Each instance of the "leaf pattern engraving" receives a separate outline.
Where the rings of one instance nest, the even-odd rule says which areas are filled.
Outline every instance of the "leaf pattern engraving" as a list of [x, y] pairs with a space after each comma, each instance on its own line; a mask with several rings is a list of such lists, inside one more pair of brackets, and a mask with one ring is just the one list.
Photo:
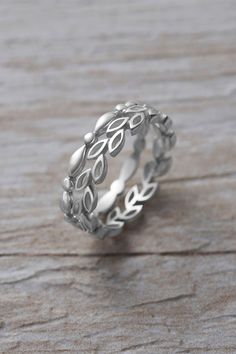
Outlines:
[[88, 153], [87, 159], [94, 159], [98, 157], [101, 153], [105, 154], [107, 150], [107, 145], [108, 139], [102, 139], [104, 140], [99, 140], [97, 143], [92, 146]]
[[139, 112], [145, 112], [147, 108], [140, 105], [135, 105], [128, 107], [126, 110], [127, 113], [132, 112], [134, 113]]
[[106, 132], [108, 137], [111, 137], [114, 133], [115, 132], [125, 126], [129, 118], [127, 117], [123, 117], [116, 119], [110, 123], [108, 127]]
[[131, 134], [133, 135], [137, 133], [139, 130], [139, 129], [144, 121], [145, 120], [145, 116], [143, 112], [135, 114], [131, 119], [130, 118], [129, 125], [131, 130]]
[[145, 164], [143, 174], [143, 178], [146, 183], [149, 183], [153, 178], [155, 174], [156, 163], [153, 161], [149, 161]]
[[80, 217], [80, 221], [82, 228], [86, 231], [92, 232], [91, 224], [90, 220], [87, 215], [82, 214]]
[[132, 209], [125, 210], [122, 215], [122, 220], [124, 220], [128, 222], [130, 222], [136, 219], [136, 218], [140, 213], [142, 211], [143, 205], [136, 205], [132, 207]]
[[83, 204], [85, 209], [87, 213], [91, 213], [96, 207], [98, 199], [97, 194], [91, 186], [87, 186], [84, 192], [83, 199]]
[[96, 184], [99, 184], [103, 182], [106, 176], [108, 168], [107, 160], [105, 156], [106, 155], [101, 154], [97, 159], [93, 167], [92, 171], [92, 175], [93, 179]]
[[97, 132], [105, 127], [111, 120], [115, 118], [116, 114], [113, 112], [110, 112], [106, 113], [99, 118], [96, 124], [95, 128], [95, 132]]
[[136, 185], [134, 185], [128, 192], [125, 198], [125, 207], [128, 209], [134, 205], [138, 200], [139, 202], [139, 195], [138, 186]]
[[121, 129], [117, 131], [109, 141], [108, 147], [110, 155], [113, 157], [117, 156], [122, 149], [124, 145], [125, 141], [125, 134], [123, 129]]
[[163, 139], [159, 138], [160, 139], [155, 139], [154, 143], [153, 144], [153, 155], [155, 159], [157, 159], [164, 155], [165, 151], [165, 148], [163, 143]]
[[120, 217], [120, 208], [118, 207], [116, 207], [110, 211], [107, 216], [107, 222], [110, 222]]
[[85, 164], [86, 150], [86, 146], [84, 145], [75, 151], [71, 157], [69, 165], [69, 175], [74, 177], [75, 176], [82, 170]]
[[162, 176], [166, 174], [169, 170], [172, 164], [172, 157], [167, 157], [159, 160], [158, 159], [156, 160], [157, 164], [155, 172], [155, 176]]
[[116, 207], [108, 213], [106, 222], [109, 227], [111, 227], [115, 229], [120, 229], [124, 226], [124, 222], [119, 219], [121, 214], [120, 208], [118, 207]]
[[98, 225], [98, 221], [96, 217], [95, 218], [93, 214], [89, 215], [91, 216], [83, 214], [82, 216], [81, 214], [80, 220], [82, 227], [91, 233], [95, 230]]
[[81, 199], [79, 199], [74, 202], [72, 211], [74, 215], [80, 215], [82, 212], [82, 203]]
[[64, 193], [63, 191], [62, 197], [60, 203], [61, 210], [66, 214], [67, 214], [71, 211], [72, 205], [72, 199], [69, 193], [65, 191]]
[[156, 192], [158, 187], [158, 183], [154, 182], [152, 183], [146, 184], [140, 194], [139, 199], [140, 202], [145, 202], [152, 198]]
[[81, 191], [82, 190], [89, 184], [90, 184], [91, 180], [91, 169], [87, 169], [87, 170], [83, 172], [83, 173], [79, 175], [76, 181], [75, 188], [77, 191]]

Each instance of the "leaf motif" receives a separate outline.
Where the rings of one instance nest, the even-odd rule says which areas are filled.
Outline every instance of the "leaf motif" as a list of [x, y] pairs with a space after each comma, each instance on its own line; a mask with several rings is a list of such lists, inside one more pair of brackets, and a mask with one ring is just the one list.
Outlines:
[[83, 173], [79, 175], [76, 181], [75, 188], [77, 191], [81, 191], [82, 190], [89, 184], [90, 184], [92, 176], [91, 175], [91, 169], [87, 169], [87, 170], [83, 172]]
[[113, 112], [109, 112], [107, 113], [106, 113], [99, 118], [97, 122], [95, 127], [95, 131], [96, 133], [101, 129], [105, 127], [111, 120], [115, 118], [116, 114]]
[[154, 117], [157, 116], [157, 115], [159, 111], [158, 112], [155, 108], [151, 107], [148, 109], [148, 113], [150, 117]]
[[73, 225], [73, 226], [77, 226], [78, 220], [78, 219], [70, 214], [64, 214], [64, 220], [69, 223]]
[[82, 214], [80, 218], [80, 222], [82, 227], [87, 231], [91, 233], [93, 233], [96, 228], [97, 228], [98, 224], [99, 223], [97, 218], [92, 214], [88, 216], [89, 215]]
[[124, 127], [127, 122], [129, 118], [127, 117], [122, 117], [117, 119], [116, 119], [111, 122], [108, 127], [106, 132], [108, 137], [110, 137], [112, 136], [114, 132], [122, 128], [123, 127]]
[[111, 210], [107, 216], [106, 222], [106, 226], [109, 227], [110, 231], [110, 235], [112, 229], [112, 236], [117, 236], [121, 231], [124, 225], [124, 221], [120, 220], [121, 212], [119, 207], [117, 207], [112, 210]]
[[120, 129], [120, 130], [116, 132], [110, 140], [108, 146], [109, 152], [112, 157], [115, 157], [122, 149], [124, 145], [125, 141], [125, 134], [123, 129]]
[[131, 119], [130, 118], [129, 125], [131, 130], [131, 134], [133, 135], [136, 134], [141, 126], [145, 119], [145, 116], [143, 112], [135, 114]]
[[168, 135], [169, 143], [169, 149], [172, 149], [175, 145], [177, 140], [176, 135], [172, 130]]
[[[111, 230], [111, 228], [117, 230], [121, 231], [121, 230], [123, 227], [124, 226], [124, 222], [120, 220], [111, 220], [111, 221], [107, 223], [107, 225]], [[118, 235], [120, 232], [118, 234], [112, 235], [114, 236]]]
[[125, 205], [126, 209], [130, 209], [138, 200], [139, 202], [139, 193], [138, 186], [136, 185], [134, 185], [128, 192], [126, 195], [125, 200]]
[[167, 157], [160, 160], [157, 160], [157, 164], [155, 172], [155, 176], [162, 176], [166, 174], [169, 170], [171, 167], [172, 163], [172, 159], [171, 157]]
[[75, 151], [71, 157], [69, 165], [69, 175], [74, 177], [75, 176], [82, 170], [85, 164], [86, 146], [84, 145]]
[[158, 187], [158, 183], [154, 182], [152, 183], [151, 183], [144, 185], [144, 188], [141, 192], [139, 197], [139, 201], [141, 202], [145, 202], [152, 198], [156, 192]]
[[97, 204], [98, 199], [97, 194], [91, 186], [87, 186], [84, 192], [83, 199], [83, 204], [85, 209], [87, 213], [91, 213], [95, 208]]
[[74, 215], [80, 215], [82, 212], [82, 206], [81, 199], [79, 199], [75, 201], [73, 205], [72, 211]]
[[92, 232], [100, 225], [101, 225], [100, 219], [99, 221], [98, 218], [93, 214], [92, 213], [90, 217], [91, 225]]
[[127, 101], [125, 104], [125, 105], [127, 108], [132, 106], [137, 105], [137, 103], [133, 101]]
[[93, 179], [96, 184], [99, 184], [103, 182], [106, 176], [108, 168], [107, 160], [105, 156], [106, 155], [101, 154], [97, 159], [93, 167], [92, 171], [92, 175]]
[[64, 191], [66, 192], [63, 192], [62, 197], [60, 203], [61, 210], [66, 214], [70, 213], [72, 206], [72, 199], [68, 192]]
[[120, 209], [121, 208], [117, 207], [115, 208], [108, 213], [107, 218], [107, 223], [110, 223], [114, 221], [114, 220], [119, 218], [120, 216]]
[[66, 176], [68, 177], [65, 177], [62, 183], [62, 186], [65, 191], [69, 192], [73, 190], [73, 183], [70, 177]]
[[122, 111], [126, 108], [125, 104], [119, 104], [117, 105], [116, 105], [115, 109], [121, 112]]
[[80, 217], [80, 222], [81, 226], [85, 232], [86, 231], [92, 232], [91, 223], [91, 222], [87, 215], [82, 214]]
[[155, 139], [153, 145], [153, 154], [154, 158], [158, 159], [159, 158], [164, 155], [165, 151], [164, 147], [163, 140], [162, 138], [158, 139]]
[[171, 118], [169, 116], [165, 115], [165, 118], [160, 121], [164, 124], [164, 125], [168, 131], [172, 126], [173, 124]]
[[101, 153], [105, 154], [107, 150], [107, 145], [108, 139], [102, 139], [104, 140], [100, 140], [95, 144], [93, 145], [89, 151], [87, 158], [90, 159], [94, 159], [98, 157]]
[[153, 178], [155, 174], [156, 163], [154, 161], [150, 161], [146, 163], [144, 167], [143, 177], [144, 181], [149, 183]]
[[83, 231], [87, 231], [87, 230], [84, 226], [81, 221], [76, 224], [76, 225], [79, 229]]
[[140, 105], [134, 105], [132, 106], [127, 108], [126, 111], [127, 112], [131, 112], [135, 113], [140, 112], [144, 112], [148, 109], [147, 108]]
[[136, 205], [131, 208], [133, 209], [129, 209], [125, 211], [124, 212], [122, 215], [122, 220], [124, 220], [128, 222], [130, 222], [136, 219], [136, 218], [140, 213], [142, 211], [143, 205]]

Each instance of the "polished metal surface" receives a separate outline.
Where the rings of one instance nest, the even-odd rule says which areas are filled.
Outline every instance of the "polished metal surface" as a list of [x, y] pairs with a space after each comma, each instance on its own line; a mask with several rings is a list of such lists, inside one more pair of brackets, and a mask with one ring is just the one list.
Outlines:
[[[158, 188], [157, 178], [167, 173], [171, 166], [172, 158], [166, 154], [175, 145], [176, 136], [172, 128], [172, 121], [167, 115], [147, 105], [143, 105], [133, 102], [116, 105], [114, 110], [105, 114], [98, 119], [94, 131], [86, 134], [84, 138], [84, 145], [74, 152], [70, 160], [68, 175], [62, 183], [64, 191], [61, 200], [61, 208], [67, 221], [79, 228], [92, 234], [98, 238], [112, 237], [120, 234], [125, 224], [136, 219], [142, 211], [144, 203], [154, 196]], [[107, 158], [108, 154], [114, 158], [121, 152], [129, 133], [136, 136], [131, 156], [123, 164], [118, 177], [111, 185], [109, 191], [100, 196], [96, 187], [105, 180], [109, 168]], [[141, 153], [145, 148], [147, 135], [150, 127], [154, 133], [152, 153], [152, 158], [145, 163], [141, 182], [126, 190], [126, 185], [136, 172], [139, 166]], [[93, 163], [93, 167], [85, 167], [88, 161]], [[116, 205], [123, 198], [123, 207]]]

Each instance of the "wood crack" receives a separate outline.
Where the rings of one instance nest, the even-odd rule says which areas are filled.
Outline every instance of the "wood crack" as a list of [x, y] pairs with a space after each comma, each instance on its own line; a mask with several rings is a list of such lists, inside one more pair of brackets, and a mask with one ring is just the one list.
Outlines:
[[46, 320], [32, 322], [30, 323], [26, 323], [19, 326], [18, 327], [19, 329], [23, 329], [28, 328], [32, 329], [32, 327], [36, 327], [47, 324], [56, 322], [64, 319], [68, 317], [68, 315], [66, 314], [62, 316], [61, 316]]
[[[98, 269], [95, 267], [83, 267], [73, 266], [71, 267], [62, 267], [54, 269], [46, 269], [37, 271], [32, 274], [31, 274], [28, 276], [24, 277], [14, 280], [7, 281], [3, 282], [0, 282], [0, 285], [6, 285], [22, 283], [22, 282], [26, 281], [39, 277], [39, 276], [53, 272], [73, 271], [90, 271]], [[86, 285], [84, 284], [83, 284], [81, 285]]]
[[217, 320], [222, 319], [232, 318], [232, 319], [236, 318], [236, 314], [225, 314], [227, 315], [222, 315], [210, 318], [204, 319], [203, 322], [208, 322]]
[[130, 306], [126, 307], [129, 308], [137, 308], [146, 306], [151, 305], [156, 305], [165, 303], [174, 302], [188, 298], [192, 298], [196, 296], [196, 294], [194, 293], [190, 293], [188, 294], [182, 294], [172, 297], [165, 298], [158, 300], [144, 302], [140, 303]]
[[201, 256], [199, 257], [206, 256], [219, 256], [236, 255], [236, 250], [230, 250], [208, 251], [199, 251], [192, 249], [194, 250], [174, 251], [152, 252], [151, 251], [143, 252], [128, 252], [106, 253], [36, 253], [34, 254], [21, 252], [17, 253], [6, 253], [0, 254], [0, 257], [41, 257], [68, 257], [74, 258], [78, 257], [85, 258], [94, 258], [125, 257], [139, 257], [154, 256], [167, 257], [165, 256], [172, 257], [189, 257], [196, 256], [194, 257]]
[[174, 178], [166, 179], [162, 181], [162, 184], [168, 184], [184, 182], [192, 182], [208, 180], [214, 179], [229, 178], [236, 177], [236, 171], [231, 171], [227, 172], [219, 174], [211, 174], [199, 176], [186, 177]]
[[149, 346], [151, 346], [162, 342], [164, 341], [158, 340], [154, 340], [152, 341], [146, 342], [132, 345], [127, 347], [122, 348], [120, 351], [120, 352], [124, 352], [137, 349], [143, 348]]

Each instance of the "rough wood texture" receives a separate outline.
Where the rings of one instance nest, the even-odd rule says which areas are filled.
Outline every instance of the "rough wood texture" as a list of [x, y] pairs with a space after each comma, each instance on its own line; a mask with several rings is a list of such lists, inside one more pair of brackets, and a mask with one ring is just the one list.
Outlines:
[[[1, 217], [0, 240], [0, 353], [143, 353], [148, 354], [197, 353], [236, 353], [236, 347], [236, 140], [236, 41], [235, 0], [146, 0], [58, 1], [54, 0], [30, 1], [9, 0], [0, 2], [0, 54], [1, 71], [0, 88], [0, 178], [1, 190], [0, 209]], [[69, 156], [80, 143], [84, 133], [92, 128], [98, 116], [118, 103], [128, 99], [139, 99], [159, 107], [170, 114], [174, 120], [179, 139], [174, 155], [175, 165], [170, 175], [164, 179], [159, 196], [147, 205], [142, 220], [134, 227], [130, 226], [119, 239], [102, 242], [95, 241], [63, 222], [58, 206], [59, 184], [65, 173]], [[117, 166], [113, 162], [111, 168], [115, 174]]]

